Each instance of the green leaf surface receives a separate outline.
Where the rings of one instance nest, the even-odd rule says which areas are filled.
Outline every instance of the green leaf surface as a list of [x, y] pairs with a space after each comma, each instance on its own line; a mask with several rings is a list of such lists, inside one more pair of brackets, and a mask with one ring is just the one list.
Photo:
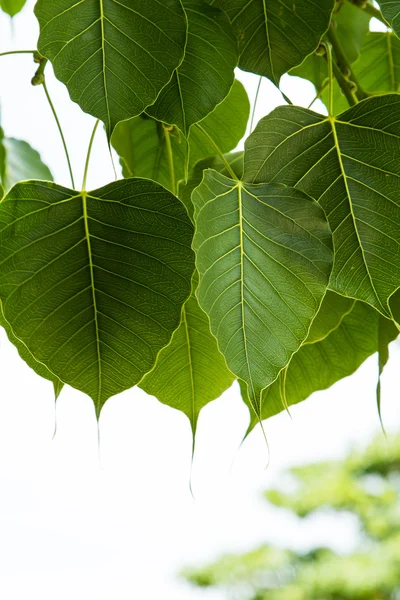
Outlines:
[[[162, 124], [144, 115], [119, 124], [116, 128], [111, 142], [121, 158], [124, 177], [134, 176], [151, 178], [170, 190], [171, 182], [165, 137]], [[222, 153], [228, 152], [235, 148], [245, 134], [250, 110], [250, 106], [247, 94], [241, 82], [235, 81], [229, 94], [221, 104], [201, 122], [201, 126], [211, 137]], [[206, 157], [215, 155], [215, 149], [197, 128], [193, 127], [189, 135], [190, 157], [189, 168], [193, 167], [196, 162]], [[184, 178], [185, 172], [186, 144], [179, 132], [172, 132], [171, 138], [175, 179], [176, 183]]]
[[400, 41], [391, 31], [387, 32], [371, 32], [366, 36], [361, 55], [354, 65], [354, 68], [360, 83], [365, 91], [372, 93], [398, 92], [400, 80]]
[[[178, 196], [184, 204], [192, 221], [194, 217], [194, 209], [191, 197], [194, 190], [201, 183], [203, 176], [204, 169], [213, 169], [221, 173], [226, 176], [230, 176], [225, 164], [219, 156], [211, 156], [196, 163], [192, 170], [191, 175], [186, 184], [183, 181], [179, 188]], [[243, 166], [244, 154], [242, 150], [238, 152], [228, 153], [223, 156], [232, 169], [236, 176], [240, 179], [243, 173]]]
[[400, 110], [400, 97], [395, 94], [367, 99], [333, 119], [298, 107], [279, 107], [261, 121], [246, 143], [245, 160], [245, 179], [252, 182], [277, 181], [300, 189], [319, 201], [327, 216], [333, 235], [335, 251], [335, 263], [329, 288], [343, 295], [362, 300], [372, 305], [386, 317], [391, 318], [389, 298], [400, 287], [400, 202], [399, 193], [400, 161], [400, 121], [392, 117]]
[[389, 22], [395, 33], [399, 36], [400, 34], [400, 0], [379, 0], [379, 3], [383, 17]]
[[110, 137], [117, 123], [141, 113], [144, 109], [155, 101], [160, 91], [168, 82], [183, 58], [187, 32], [186, 16], [179, 0], [137, 0], [133, 3], [129, 0], [110, 1], [104, 0], [38, 0], [34, 9], [40, 25], [39, 52], [52, 62], [56, 77], [67, 86], [70, 96], [84, 111], [102, 120]]
[[193, 193], [192, 198], [195, 208], [195, 234], [193, 243], [200, 280], [197, 296], [201, 307], [209, 316], [212, 330], [231, 371], [247, 383], [252, 404], [257, 413], [261, 391], [275, 379], [305, 339], [325, 293], [332, 265], [331, 235], [321, 208], [303, 193], [280, 185], [254, 185], [232, 180], [212, 170], [206, 170], [202, 184]]
[[308, 0], [249, 0], [214, 0], [212, 4], [220, 7], [228, 14], [238, 39], [240, 56], [239, 65], [241, 69], [262, 75], [267, 77], [277, 84], [281, 76], [295, 66], [300, 64], [306, 56], [316, 49], [322, 36], [327, 30], [334, 5], [334, 0], [320, 0], [316, 2]]
[[6, 13], [12, 17], [14, 16], [21, 11], [24, 6], [26, 2], [26, 0], [0, 0], [0, 8]]
[[369, 25], [371, 16], [365, 11], [347, 1], [344, 1], [338, 12], [334, 13], [333, 21], [336, 23], [335, 33], [348, 61], [352, 63], [358, 58], [365, 38], [369, 31]]
[[182, 313], [181, 324], [174, 333], [170, 344], [160, 351], [155, 368], [140, 382], [140, 387], [149, 394], [156, 396], [158, 400], [185, 413], [189, 418], [194, 436], [197, 422], [200, 411], [205, 405], [219, 397], [233, 382], [236, 377], [228, 370], [224, 358], [218, 349], [216, 340], [210, 331], [209, 319], [199, 306], [195, 295], [198, 279], [197, 273], [193, 279], [192, 294], [183, 307]]
[[0, 180], [6, 192], [17, 182], [32, 179], [37, 179], [49, 181], [53, 181], [52, 175], [49, 169], [42, 161], [39, 153], [30, 146], [27, 142], [21, 140], [5, 137], [3, 131], [0, 127]]
[[[341, 379], [354, 373], [364, 361], [378, 350], [378, 341], [379, 323], [382, 318], [387, 324], [388, 341], [393, 341], [399, 333], [393, 322], [383, 318], [371, 307], [363, 302], [355, 301], [352, 310], [344, 315], [338, 326], [320, 341], [313, 343], [306, 342], [293, 357], [287, 369], [285, 379], [285, 401], [289, 407], [308, 398], [314, 392], [326, 389]], [[261, 413], [262, 419], [266, 419], [280, 412], [285, 409], [282, 398], [281, 382], [277, 381], [263, 392]], [[329, 306], [323, 302], [320, 313], [320, 319], [325, 319], [330, 328]], [[251, 413], [251, 421], [247, 434], [251, 431], [258, 422], [257, 416]], [[251, 407], [244, 384], [241, 383], [242, 396], [247, 404]]]
[[184, 60], [174, 74], [171, 80], [161, 92], [155, 103], [146, 110], [148, 114], [158, 120], [178, 127], [187, 138], [190, 127], [203, 119], [227, 96], [234, 81], [234, 70], [238, 61], [237, 42], [228, 18], [224, 12], [214, 7], [206, 5], [203, 0], [183, 0], [183, 4], [188, 20], [188, 37]]
[[34, 181], [16, 184], [0, 204], [0, 294], [3, 304], [4, 318], [11, 331], [27, 348], [36, 360], [42, 363], [60, 379], [92, 397], [98, 415], [103, 404], [109, 397], [135, 385], [154, 366], [159, 350], [168, 344], [173, 332], [179, 325], [182, 306], [189, 294], [194, 265], [191, 243], [193, 228], [182, 204], [169, 192], [154, 182], [140, 179], [131, 179], [113, 183], [93, 192], [78, 192], [49, 183]]
[[61, 391], [63, 384], [56, 375], [49, 370], [44, 364], [35, 359], [35, 358], [26, 345], [14, 335], [12, 329], [9, 324], [5, 319], [3, 315], [3, 308], [0, 300], [0, 326], [4, 328], [10, 341], [16, 348], [20, 356], [27, 364], [31, 368], [40, 376], [52, 382], [55, 390], [55, 394], [57, 398]]
[[333, 330], [337, 328], [342, 320], [353, 308], [355, 301], [328, 290], [325, 296], [320, 309], [318, 313], [313, 321], [307, 338], [306, 343], [313, 343], [321, 341], [330, 334]]

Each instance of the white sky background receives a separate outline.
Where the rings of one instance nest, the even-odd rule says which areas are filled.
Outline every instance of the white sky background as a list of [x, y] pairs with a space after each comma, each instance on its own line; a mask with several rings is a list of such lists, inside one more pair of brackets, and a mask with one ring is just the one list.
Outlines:
[[[163, 405], [135, 388], [107, 402], [100, 420], [100, 457], [98, 452], [97, 425], [91, 400], [70, 387], [63, 390], [57, 406], [57, 434], [53, 437], [55, 414], [52, 386], [29, 370], [1, 331], [0, 340], [0, 597], [9, 600], [111, 600], [154, 600], [221, 599], [221, 594], [199, 592], [179, 580], [175, 574], [185, 565], [211, 560], [223, 552], [246, 550], [266, 540], [303, 547], [316, 541], [333, 544], [343, 550], [354, 542], [354, 523], [344, 517], [335, 522], [313, 518], [306, 538], [301, 524], [266, 507], [259, 496], [262, 489], [277, 482], [283, 467], [296, 463], [344, 455], [353, 443], [367, 443], [379, 429], [374, 393], [377, 373], [377, 356], [370, 358], [356, 374], [292, 410], [292, 422], [285, 412], [265, 424], [271, 450], [271, 464], [266, 471], [267, 452], [258, 427], [237, 452], [248, 421], [247, 409], [242, 404], [236, 384], [217, 401], [205, 408], [200, 417], [193, 475], [194, 501], [189, 492], [191, 439], [187, 417]], [[60, 140], [42, 88], [29, 85], [35, 66], [28, 55], [0, 58], [0, 86], [1, 120], [7, 135], [24, 139], [38, 149], [59, 183], [70, 185]], [[46, 72], [49, 89], [63, 125], [77, 182], [81, 181], [87, 146], [94, 120], [69, 101], [66, 89], [51, 76], [50, 64]], [[7, 15], [0, 14], [0, 50], [35, 48], [38, 28], [31, 12], [34, 3], [29, 1], [25, 11], [14, 19], [13, 35]], [[388, 431], [398, 431], [400, 424], [398, 375], [399, 347], [392, 346], [392, 357], [385, 372], [383, 386], [383, 417]], [[99, 130], [93, 151], [88, 185], [94, 189], [114, 179], [104, 133]], [[282, 101], [279, 92], [265, 80], [258, 104], [257, 120]], [[287, 78], [283, 90], [305, 106], [315, 94], [312, 85], [299, 86]], [[250, 98], [254, 98], [258, 77], [239, 73], [249, 92]]]

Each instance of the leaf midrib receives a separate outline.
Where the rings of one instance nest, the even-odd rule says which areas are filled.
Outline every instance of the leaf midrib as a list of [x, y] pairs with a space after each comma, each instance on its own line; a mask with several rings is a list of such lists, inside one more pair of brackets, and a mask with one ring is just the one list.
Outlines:
[[88, 219], [87, 206], [87, 197], [88, 195], [86, 191], [82, 191], [82, 203], [85, 235], [87, 246], [89, 264], [90, 274], [90, 285], [92, 292], [92, 296], [94, 319], [96, 338], [97, 366], [98, 364], [98, 390], [96, 406], [96, 410], [100, 410], [101, 405], [102, 383], [101, 355], [100, 346], [99, 326], [98, 321], [98, 313], [96, 295], [96, 290], [94, 280], [94, 267], [93, 263]]

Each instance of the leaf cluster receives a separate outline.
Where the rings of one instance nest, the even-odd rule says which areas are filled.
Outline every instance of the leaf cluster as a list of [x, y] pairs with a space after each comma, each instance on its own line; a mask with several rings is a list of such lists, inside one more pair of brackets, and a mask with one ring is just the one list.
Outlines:
[[[41, 30], [33, 60], [39, 64], [32, 84], [46, 87], [45, 70], [48, 60], [73, 101], [97, 120], [89, 148], [82, 187], [67, 189], [56, 183], [36, 152], [23, 141], [10, 139], [0, 129], [0, 175], [4, 196], [0, 206], [0, 277], [1, 323], [24, 360], [40, 375], [53, 382], [57, 395], [66, 383], [86, 393], [94, 400], [97, 416], [108, 398], [136, 385], [188, 416], [194, 433], [200, 410], [237, 380], [252, 414], [249, 432], [256, 423], [353, 373], [367, 357], [379, 351], [379, 378], [388, 358], [388, 344], [397, 337], [400, 323], [400, 107], [398, 63], [400, 2], [380, 2], [380, 11], [372, 3], [346, 0], [228, 0], [118, 0], [37, 0], [34, 11]], [[235, 77], [236, 67], [269, 79], [276, 87], [285, 73], [310, 80], [324, 106], [321, 113], [291, 104], [280, 106], [262, 118], [245, 142], [245, 151], [235, 151], [248, 128], [249, 102], [245, 89]], [[123, 178], [91, 192], [85, 188], [93, 136], [99, 122], [103, 123], [108, 140], [120, 157]], [[22, 8], [23, 2], [1, 2], [0, 6], [12, 16]], [[369, 32], [371, 16], [388, 26], [385, 33]]]

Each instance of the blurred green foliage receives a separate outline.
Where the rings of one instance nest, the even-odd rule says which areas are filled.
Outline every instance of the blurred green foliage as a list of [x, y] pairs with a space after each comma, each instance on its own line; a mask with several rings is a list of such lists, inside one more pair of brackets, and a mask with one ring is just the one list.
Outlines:
[[305, 553], [265, 545], [245, 554], [224, 556], [215, 563], [200, 569], [186, 569], [183, 573], [187, 580], [200, 587], [212, 587], [224, 589], [227, 597], [236, 600], [399, 600], [400, 593], [400, 437], [380, 437], [363, 451], [353, 451], [344, 461], [331, 461], [292, 468], [289, 473], [293, 479], [292, 491], [288, 492], [277, 489], [268, 490], [264, 495], [269, 502], [303, 519], [320, 511], [337, 513], [345, 511], [354, 515], [360, 525], [360, 537], [358, 546], [353, 553], [338, 554], [329, 548], [316, 547]]

